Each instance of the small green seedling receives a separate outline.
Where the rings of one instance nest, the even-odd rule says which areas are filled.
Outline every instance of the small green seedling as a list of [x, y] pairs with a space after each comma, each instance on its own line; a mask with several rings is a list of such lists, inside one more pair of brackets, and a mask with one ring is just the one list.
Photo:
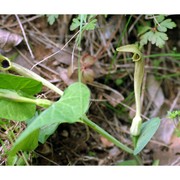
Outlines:
[[78, 15], [78, 17], [74, 18], [73, 17], [72, 23], [70, 27], [70, 30], [73, 31], [77, 29], [81, 30], [80, 31], [80, 33], [78, 35], [76, 39], [76, 43], [79, 44], [80, 44], [80, 40], [81, 42], [83, 32], [89, 30], [94, 30], [96, 26], [97, 20], [95, 17], [97, 16], [95, 15]]
[[49, 15], [45, 15], [47, 16], [47, 20], [50, 25], [53, 25], [58, 18], [60, 16], [56, 14], [47, 14]]
[[176, 120], [180, 121], [180, 110], [174, 110], [176, 111], [168, 112], [168, 114], [169, 118], [174, 119], [178, 119]]
[[180, 137], [180, 126], [179, 128], [180, 122], [180, 110], [176, 110], [171, 112], [169, 111], [168, 113], [168, 117], [173, 120], [175, 127], [175, 133], [177, 137]]
[[140, 36], [140, 47], [142, 47], [148, 43], [148, 41], [160, 48], [162, 48], [167, 40], [168, 40], [167, 31], [168, 29], [172, 29], [176, 27], [175, 21], [174, 23], [171, 19], [165, 19], [165, 16], [161, 15], [157, 15], [159, 16], [152, 16], [153, 22], [154, 25], [152, 27], [148, 22], [146, 26], [141, 26], [139, 27], [139, 31], [138, 36]]

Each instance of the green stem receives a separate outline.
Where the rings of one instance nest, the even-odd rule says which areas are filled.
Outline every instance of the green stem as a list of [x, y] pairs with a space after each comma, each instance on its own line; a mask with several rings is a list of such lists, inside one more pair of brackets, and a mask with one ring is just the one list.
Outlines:
[[33, 99], [21, 96], [17, 93], [9, 90], [4, 89], [0, 89], [0, 98], [8, 99], [14, 101], [14, 102], [29, 103], [38, 105], [38, 106], [46, 108], [53, 104], [53, 102], [46, 99]]
[[100, 134], [104, 137], [106, 138], [120, 148], [126, 152], [130, 154], [133, 154], [133, 150], [128, 147], [127, 146], [123, 144], [119, 141], [104, 130], [96, 124], [90, 120], [85, 116], [84, 115], [82, 121], [94, 130]]
[[32, 71], [27, 69], [22, 66], [12, 62], [6, 57], [0, 54], [0, 70], [4, 71], [11, 70], [12, 70], [23, 76], [35, 79], [35, 80], [39, 81], [45, 86], [46, 86], [51, 89], [57, 93], [62, 96], [63, 95], [63, 91], [62, 91], [51, 83], [45, 79], [38, 75]]
[[137, 155], [134, 155], [134, 158], [139, 165], [143, 165], [141, 158]]
[[51, 89], [57, 93], [62, 96], [63, 95], [63, 91], [62, 91], [54, 85], [45, 79], [33, 72], [25, 68], [24, 67], [12, 62], [11, 63], [11, 67], [10, 69], [16, 72], [21, 75], [25, 76], [26, 77], [32, 78], [36, 80], [41, 82], [42, 84], [50, 89]]

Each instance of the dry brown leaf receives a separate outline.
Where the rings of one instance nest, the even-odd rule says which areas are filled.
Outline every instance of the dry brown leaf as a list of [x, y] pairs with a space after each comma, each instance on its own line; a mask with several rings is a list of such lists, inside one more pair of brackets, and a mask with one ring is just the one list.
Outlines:
[[11, 50], [13, 47], [18, 45], [23, 39], [20, 35], [13, 33], [10, 32], [5, 30], [0, 29], [0, 47], [3, 51], [7, 52], [11, 51]]
[[100, 139], [102, 143], [105, 148], [113, 147], [115, 145], [104, 137], [102, 136], [101, 135]]
[[153, 75], [148, 75], [147, 80], [147, 86], [148, 96], [150, 101], [153, 101], [154, 109], [151, 113], [151, 117], [152, 117], [156, 116], [159, 110], [163, 104], [165, 100], [165, 99], [161, 86], [160, 88], [160, 83], [157, 81]]
[[132, 120], [134, 118], [136, 113], [135, 108], [136, 110], [136, 104], [135, 103], [131, 105], [131, 108], [129, 112], [129, 116]]
[[[70, 65], [72, 62], [72, 56], [71, 52], [72, 54], [72, 49], [65, 47], [67, 48], [65, 48], [61, 51], [55, 55], [53, 57], [60, 63], [67, 64], [65, 65]], [[52, 52], [54, 53], [56, 52], [63, 47], [63, 45], [59, 45], [59, 49], [57, 48], [52, 48]], [[76, 62], [78, 61], [76, 60], [78, 60], [76, 56], [73, 56], [73, 61]]]
[[164, 143], [168, 145], [168, 143], [169, 145], [174, 131], [175, 130], [175, 126], [172, 120], [169, 119], [165, 117], [166, 118], [161, 118], [161, 122], [160, 126], [157, 131], [155, 135], [154, 136], [155, 139]]
[[153, 150], [153, 158], [154, 160], [157, 159], [160, 161], [160, 165], [180, 165], [180, 159], [179, 155], [180, 151], [180, 138], [179, 138], [175, 136], [174, 135], [171, 139], [170, 145], [168, 147], [164, 147], [161, 145], [156, 144], [154, 143], [150, 143], [148, 146], [148, 148]]
[[114, 146], [113, 148], [109, 150], [109, 157], [112, 157], [110, 158], [115, 157], [116, 157], [122, 153], [122, 152], [118, 147]]
[[66, 85], [69, 85], [77, 81], [77, 79], [73, 79], [69, 78], [68, 74], [68, 70], [60, 67], [57, 68], [59, 69], [57, 69], [59, 73], [60, 77], [64, 82]]

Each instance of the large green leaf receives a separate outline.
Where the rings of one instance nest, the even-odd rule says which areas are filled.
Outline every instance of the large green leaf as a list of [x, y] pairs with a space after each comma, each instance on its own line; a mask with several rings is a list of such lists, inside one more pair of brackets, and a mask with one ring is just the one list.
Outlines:
[[23, 77], [10, 74], [0, 74], [0, 89], [8, 89], [10, 90], [21, 91], [29, 95], [33, 95], [39, 93], [41, 91], [42, 87], [42, 83], [30, 78]]
[[75, 83], [70, 86], [67, 89], [64, 93], [60, 100], [55, 103], [39, 115], [25, 130], [18, 138], [10, 151], [11, 155], [22, 149], [24, 150], [28, 149], [25, 142], [27, 141], [29, 136], [35, 131], [38, 129], [51, 124], [57, 123], [61, 123], [65, 122], [70, 123], [78, 122], [80, 118], [87, 110], [89, 106], [90, 94], [88, 87], [81, 83]]
[[139, 137], [137, 142], [136, 147], [134, 150], [134, 153], [132, 154], [136, 155], [144, 148], [153, 136], [157, 130], [160, 124], [160, 119], [158, 118], [152, 118], [152, 119], [142, 124], [142, 127], [140, 137]]
[[44, 144], [49, 137], [50, 136], [53, 134], [54, 134], [54, 133], [58, 127], [60, 123], [56, 123], [52, 124], [42, 127], [40, 130], [38, 141], [43, 144]]
[[[39, 129], [38, 129], [34, 131], [30, 134], [29, 134], [28, 138], [25, 138], [23, 142], [19, 143], [18, 146], [19, 150], [26, 151], [31, 151], [35, 149], [36, 147], [37, 149], [38, 143], [38, 139]], [[8, 155], [8, 160], [7, 158], [8, 165], [13, 165], [15, 164], [11, 161], [16, 161], [17, 159], [16, 154], [15, 154], [12, 153]]]
[[[0, 74], [0, 89], [4, 89], [16, 91], [17, 93], [24, 94], [28, 96], [32, 97], [32, 95], [39, 93], [41, 90], [42, 86], [41, 82], [28, 78], [23, 77], [9, 74]], [[36, 106], [35, 104], [18, 102], [13, 101], [5, 99], [0, 99], [0, 117], [2, 118], [11, 119], [9, 120], [23, 121], [33, 117], [33, 116], [35, 112]]]
[[18, 102], [11, 101], [3, 99], [0, 99], [0, 118], [3, 118], [11, 120], [19, 121], [23, 121], [33, 117], [36, 109], [36, 105], [34, 104]]

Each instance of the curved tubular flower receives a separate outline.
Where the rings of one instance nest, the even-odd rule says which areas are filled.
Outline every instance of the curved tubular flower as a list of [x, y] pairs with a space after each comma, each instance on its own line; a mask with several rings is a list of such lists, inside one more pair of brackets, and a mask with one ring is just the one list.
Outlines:
[[6, 57], [5, 57], [0, 54], [0, 70], [5, 71], [10, 69], [11, 68], [11, 64], [10, 60]]
[[21, 75], [27, 77], [32, 78], [36, 80], [41, 82], [42, 84], [50, 89], [51, 89], [57, 93], [61, 96], [63, 95], [63, 91], [62, 91], [57, 87], [48, 81], [32, 71], [28, 69], [27, 69], [20, 65], [10, 61], [8, 58], [0, 54], [0, 70], [4, 71], [11, 70], [12, 70]]
[[141, 115], [140, 117], [141, 112], [140, 97], [141, 88], [144, 72], [144, 63], [142, 54], [138, 48], [135, 44], [131, 44], [133, 45], [128, 45], [117, 48], [116, 50], [122, 52], [129, 52], [134, 53], [133, 57], [132, 58], [135, 63], [134, 78], [134, 90], [135, 94], [136, 110], [136, 114], [134, 118], [133, 119], [132, 124], [130, 130], [130, 131], [133, 136], [138, 136], [140, 133], [142, 122]]

